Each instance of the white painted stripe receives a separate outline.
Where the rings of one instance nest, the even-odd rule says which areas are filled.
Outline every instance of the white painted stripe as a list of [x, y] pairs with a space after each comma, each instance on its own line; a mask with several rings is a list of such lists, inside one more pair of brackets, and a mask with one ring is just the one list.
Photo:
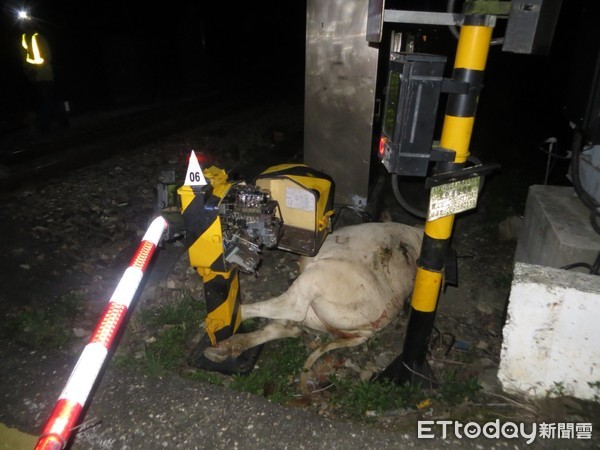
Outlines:
[[126, 306], [128, 309], [134, 296], [143, 277], [143, 273], [141, 269], [137, 267], [128, 267], [125, 271], [110, 300], [110, 302], [114, 302]]
[[91, 343], [85, 347], [59, 398], [59, 399], [67, 399], [78, 403], [84, 406], [108, 353], [108, 350], [100, 343]]
[[154, 245], [158, 245], [161, 237], [167, 226], [167, 222], [163, 217], [159, 216], [160, 217], [155, 218], [147, 230], [142, 240], [146, 240], [154, 244]]

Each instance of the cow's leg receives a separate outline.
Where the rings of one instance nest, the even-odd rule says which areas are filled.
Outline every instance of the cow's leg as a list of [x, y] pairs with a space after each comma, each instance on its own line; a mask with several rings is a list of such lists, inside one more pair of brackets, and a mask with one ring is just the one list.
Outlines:
[[371, 332], [367, 335], [347, 338], [338, 338], [317, 348], [314, 352], [310, 354], [305, 363], [300, 377], [300, 386], [303, 394], [308, 394], [308, 375], [310, 370], [316, 361], [324, 354], [332, 350], [360, 345], [366, 341], [371, 336]]
[[214, 362], [221, 362], [231, 357], [237, 357], [242, 353], [247, 350], [258, 345], [274, 340], [289, 337], [299, 337], [303, 330], [298, 326], [290, 322], [282, 321], [274, 321], [269, 323], [261, 329], [253, 332], [236, 334], [204, 350], [204, 356], [208, 359]]
[[245, 320], [257, 317], [278, 320], [287, 320], [295, 322], [301, 322], [305, 319], [310, 303], [316, 298], [307, 295], [303, 292], [292, 285], [286, 292], [279, 296], [268, 300], [247, 304], [242, 304], [240, 313], [243, 321]]

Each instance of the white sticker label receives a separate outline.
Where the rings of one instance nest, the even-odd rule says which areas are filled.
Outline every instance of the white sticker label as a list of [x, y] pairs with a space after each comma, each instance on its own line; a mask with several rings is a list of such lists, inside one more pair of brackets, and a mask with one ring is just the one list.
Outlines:
[[294, 209], [300, 209], [309, 212], [315, 212], [315, 199], [313, 195], [309, 191], [301, 189], [290, 187], [286, 187], [286, 194], [285, 203], [286, 207]]
[[435, 220], [447, 216], [475, 208], [477, 204], [480, 177], [475, 177], [433, 187], [430, 194], [430, 200], [427, 221]]

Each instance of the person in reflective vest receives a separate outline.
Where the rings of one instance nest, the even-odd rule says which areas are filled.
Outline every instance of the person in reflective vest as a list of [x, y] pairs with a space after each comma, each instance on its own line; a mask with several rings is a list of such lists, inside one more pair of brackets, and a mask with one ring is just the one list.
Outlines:
[[55, 98], [54, 77], [51, 52], [47, 41], [43, 35], [33, 29], [31, 25], [28, 23], [24, 24], [24, 31], [21, 37], [21, 45], [24, 51], [24, 69], [26, 74], [37, 89], [39, 106], [37, 120], [40, 132], [46, 132], [51, 128], [53, 120], [57, 119], [58, 115], [57, 106], [57, 102]]

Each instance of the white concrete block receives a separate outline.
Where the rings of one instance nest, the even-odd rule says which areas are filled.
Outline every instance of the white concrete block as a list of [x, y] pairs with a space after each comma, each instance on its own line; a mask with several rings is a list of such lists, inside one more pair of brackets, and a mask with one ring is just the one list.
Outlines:
[[503, 342], [498, 377], [505, 391], [538, 398], [556, 394], [561, 390], [566, 394], [583, 399], [593, 399], [600, 394], [599, 388], [589, 385], [600, 382], [600, 277], [591, 275], [523, 263], [516, 263], [508, 307], [508, 318], [503, 330]]

